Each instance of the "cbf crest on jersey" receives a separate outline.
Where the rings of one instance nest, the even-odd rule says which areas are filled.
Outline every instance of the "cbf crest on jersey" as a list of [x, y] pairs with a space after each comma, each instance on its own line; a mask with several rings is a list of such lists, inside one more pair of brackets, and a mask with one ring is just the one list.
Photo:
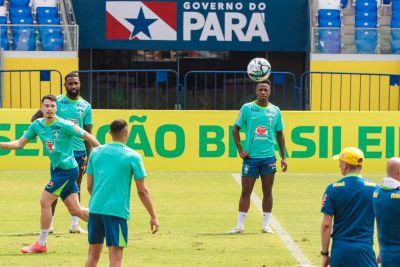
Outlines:
[[176, 28], [177, 20], [177, 11], [176, 2], [130, 1], [106, 1], [106, 40], [166, 40], [173, 41], [177, 40], [177, 32]]

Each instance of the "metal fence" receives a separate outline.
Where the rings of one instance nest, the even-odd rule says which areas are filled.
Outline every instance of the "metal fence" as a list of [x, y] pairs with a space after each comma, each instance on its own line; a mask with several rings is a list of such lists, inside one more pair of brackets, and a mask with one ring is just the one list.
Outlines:
[[59, 70], [0, 70], [1, 87], [0, 100], [1, 107], [6, 108], [39, 108], [42, 95], [51, 94], [59, 95], [62, 91], [62, 76]]
[[[255, 91], [256, 83], [249, 79], [246, 71], [190, 71], [184, 75], [184, 90], [183, 109], [227, 110], [235, 110], [240, 108], [244, 103], [255, 100]], [[302, 110], [301, 92], [296, 85], [296, 78], [294, 74], [289, 72], [272, 72], [270, 78], [272, 82], [272, 93], [269, 101], [285, 110]]]
[[400, 110], [400, 96], [399, 91], [400, 75], [396, 74], [347, 73], [335, 72], [306, 72], [301, 75], [300, 84], [301, 92], [304, 92], [306, 108], [307, 110], [326, 111], [396, 111]]
[[81, 81], [81, 95], [91, 103], [93, 108], [102, 109], [179, 109], [181, 100], [179, 89], [179, 78], [177, 72], [173, 70], [163, 69], [142, 69], [140, 70], [82, 70], [78, 71]]

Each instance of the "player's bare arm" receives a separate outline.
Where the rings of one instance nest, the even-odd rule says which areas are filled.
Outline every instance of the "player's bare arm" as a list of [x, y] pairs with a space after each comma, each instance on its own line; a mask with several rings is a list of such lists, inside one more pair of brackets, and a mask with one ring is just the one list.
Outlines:
[[87, 174], [87, 188], [90, 195], [92, 194], [93, 184], [93, 176], [89, 174]]
[[98, 140], [91, 134], [86, 131], [84, 131], [84, 135], [81, 138], [86, 141], [87, 141], [94, 147], [100, 146], [100, 144]]
[[277, 136], [277, 140], [281, 155], [281, 163], [282, 171], [285, 172], [287, 171], [288, 164], [287, 163], [285, 155], [285, 140], [284, 136], [283, 131], [278, 131], [276, 132]]
[[8, 142], [0, 142], [0, 148], [3, 149], [13, 150], [22, 148], [23, 147], [28, 143], [28, 139], [24, 138], [26, 137], [21, 137], [20, 139]]
[[144, 183], [144, 179], [135, 180], [135, 181], [137, 189], [138, 195], [144, 206], [148, 212], [151, 218], [150, 221], [150, 225], [152, 233], [154, 234], [158, 231], [159, 227], [159, 224], [157, 219], [155, 213], [151, 199], [148, 191]]
[[243, 159], [248, 159], [249, 157], [249, 156], [248, 152], [243, 150], [240, 140], [240, 127], [236, 125], [234, 125], [232, 132], [235, 144], [240, 157]]
[[[323, 217], [321, 228], [321, 254], [323, 254], [329, 251], [329, 247], [331, 235], [332, 227], [332, 216], [324, 214]], [[330, 258], [328, 254], [326, 255], [322, 255], [322, 266], [328, 266], [330, 263]]]
[[43, 117], [43, 113], [41, 109], [40, 109], [32, 116], [31, 121], [32, 122], [39, 118], [42, 118]]

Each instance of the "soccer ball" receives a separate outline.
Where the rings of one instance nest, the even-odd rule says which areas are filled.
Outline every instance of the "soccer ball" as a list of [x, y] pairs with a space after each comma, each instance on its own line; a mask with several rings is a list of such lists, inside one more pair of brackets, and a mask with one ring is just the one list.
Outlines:
[[261, 58], [253, 58], [249, 63], [247, 67], [247, 72], [250, 79], [256, 82], [261, 82], [267, 80], [271, 73], [271, 66], [267, 59]]

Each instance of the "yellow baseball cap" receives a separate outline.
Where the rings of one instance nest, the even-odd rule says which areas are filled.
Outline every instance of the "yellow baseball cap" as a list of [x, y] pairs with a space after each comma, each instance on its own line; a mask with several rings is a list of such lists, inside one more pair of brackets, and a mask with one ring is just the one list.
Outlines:
[[353, 147], [347, 147], [343, 149], [340, 154], [333, 156], [333, 159], [336, 160], [340, 160], [352, 165], [356, 165], [361, 166], [363, 162], [364, 158], [364, 154], [359, 148]]

